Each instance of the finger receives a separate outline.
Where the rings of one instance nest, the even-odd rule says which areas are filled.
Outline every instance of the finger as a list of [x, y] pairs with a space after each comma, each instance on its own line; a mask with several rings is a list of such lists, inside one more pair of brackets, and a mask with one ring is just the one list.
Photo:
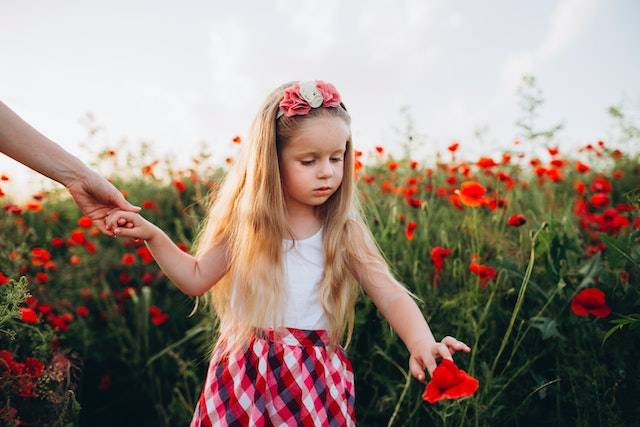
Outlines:
[[136, 238], [138, 237], [138, 233], [136, 229], [129, 229], [119, 227], [114, 229], [114, 232], [116, 236], [121, 237], [127, 237]]
[[452, 356], [447, 346], [444, 344], [440, 342], [435, 345], [434, 348], [436, 348], [436, 353], [437, 351], [438, 355], [445, 359], [453, 360]]
[[107, 228], [105, 222], [101, 220], [96, 220], [95, 219], [94, 224], [98, 229], [100, 231], [104, 234], [110, 236], [114, 236], [113, 232]]
[[119, 210], [115, 216], [114, 214], [114, 223], [116, 219], [116, 217], [119, 223], [122, 219], [123, 220], [127, 222], [135, 223], [138, 214], [130, 211], [127, 211]]
[[433, 377], [433, 371], [436, 369], [437, 365], [436, 361], [435, 361], [434, 357], [428, 355], [423, 357], [423, 359], [430, 376], [431, 377]]
[[108, 226], [108, 228], [112, 229], [116, 227], [118, 225], [114, 222], [116, 222], [116, 217], [115, 212], [114, 214], [110, 214], [106, 219], [106, 223]]
[[142, 208], [138, 206], [135, 206], [131, 204], [125, 199], [123, 195], [120, 191], [116, 190], [115, 198], [115, 202], [117, 206], [121, 209], [128, 211], [135, 212], [139, 212]]
[[443, 343], [445, 343], [450, 350], [453, 350], [453, 352], [462, 350], [468, 352], [472, 349], [464, 343], [450, 336], [447, 336], [440, 341]]
[[412, 375], [416, 378], [422, 382], [425, 378], [424, 368], [420, 363], [415, 357], [411, 356], [409, 360], [409, 368]]

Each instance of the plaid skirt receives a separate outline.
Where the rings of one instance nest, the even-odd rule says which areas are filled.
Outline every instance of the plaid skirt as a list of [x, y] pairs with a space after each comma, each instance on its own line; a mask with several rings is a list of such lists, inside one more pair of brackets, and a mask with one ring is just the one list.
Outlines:
[[223, 360], [219, 360], [220, 347], [214, 350], [204, 385], [189, 427], [210, 426], [355, 426], [355, 386], [352, 365], [343, 347], [339, 346], [331, 356], [327, 348], [329, 341], [328, 331], [323, 329], [300, 329], [289, 327], [282, 327], [275, 330], [270, 328], [256, 330], [246, 351], [233, 353]]

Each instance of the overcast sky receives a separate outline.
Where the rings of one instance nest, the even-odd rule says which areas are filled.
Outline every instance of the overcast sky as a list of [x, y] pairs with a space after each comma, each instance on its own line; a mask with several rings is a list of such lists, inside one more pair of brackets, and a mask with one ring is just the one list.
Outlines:
[[[546, 99], [539, 125], [566, 121], [557, 143], [562, 147], [573, 147], [604, 138], [612, 123], [606, 112], [608, 106], [622, 101], [637, 108], [640, 98], [640, 5], [634, 0], [579, 0], [522, 2], [500, 1], [302, 1], [106, 1], [0, 1], [0, 99], [40, 131], [85, 161], [91, 160], [79, 144], [87, 135], [81, 121], [86, 112], [94, 113], [97, 123], [106, 129], [99, 141], [114, 145], [125, 136], [131, 148], [141, 140], [150, 141], [156, 154], [175, 156], [176, 166], [185, 165], [204, 140], [219, 161], [235, 152], [230, 140], [237, 134], [243, 136], [264, 97], [276, 86], [290, 80], [322, 79], [335, 84], [352, 116], [352, 131], [356, 148], [366, 151], [383, 144], [391, 153], [401, 153], [394, 127], [404, 127], [403, 107], [408, 107], [417, 132], [423, 135], [426, 145], [414, 155], [420, 159], [458, 139], [467, 155], [489, 154], [510, 145], [516, 131], [514, 123], [519, 114], [515, 92], [522, 73], [534, 73]], [[42, 183], [35, 172], [0, 154], [0, 171], [17, 180], [4, 191], [15, 192]], [[485, 146], [473, 139], [477, 127], [486, 127]]]

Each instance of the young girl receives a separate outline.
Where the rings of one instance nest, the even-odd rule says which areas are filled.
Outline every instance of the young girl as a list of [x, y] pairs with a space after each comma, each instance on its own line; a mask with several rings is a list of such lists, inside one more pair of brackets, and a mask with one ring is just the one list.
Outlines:
[[[355, 425], [355, 391], [353, 370], [346, 351], [353, 332], [356, 301], [362, 288], [405, 343], [410, 354], [409, 369], [422, 382], [426, 368], [431, 376], [439, 357], [448, 358], [457, 350], [470, 351], [470, 347], [450, 336], [436, 342], [410, 291], [393, 277], [386, 261], [363, 218], [356, 190], [353, 146], [348, 112], [334, 85], [319, 80], [285, 83], [270, 94], [259, 110], [237, 162], [214, 197], [195, 243], [195, 257], [182, 251], [159, 228], [132, 211], [114, 210], [106, 217], [105, 226], [119, 236], [143, 239], [164, 273], [186, 295], [201, 296], [216, 315], [219, 336], [210, 351], [209, 370], [190, 426], [231, 425]], [[341, 344], [346, 329], [346, 346]]]

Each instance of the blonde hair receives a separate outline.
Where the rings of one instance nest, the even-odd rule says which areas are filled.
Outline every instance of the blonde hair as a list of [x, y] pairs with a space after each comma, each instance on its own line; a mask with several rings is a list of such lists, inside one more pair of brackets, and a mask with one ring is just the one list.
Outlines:
[[[217, 283], [203, 294], [203, 302], [211, 314], [218, 336], [209, 349], [210, 358], [217, 346], [225, 343], [220, 357], [247, 347], [255, 327], [282, 327], [285, 293], [283, 282], [283, 256], [282, 239], [288, 237], [295, 242], [287, 221], [285, 202], [278, 161], [281, 151], [304, 123], [317, 117], [340, 117], [350, 127], [351, 119], [343, 103], [338, 107], [312, 108], [307, 115], [275, 118], [285, 89], [296, 82], [289, 82], [278, 87], [266, 99], [253, 121], [236, 163], [228, 173], [218, 191], [209, 192], [210, 202], [204, 219], [194, 241], [195, 256], [198, 257], [213, 246], [225, 244], [228, 269]], [[387, 263], [365, 221], [356, 190], [353, 143], [350, 136], [346, 145], [342, 183], [325, 203], [314, 208], [323, 226], [324, 270], [319, 286], [319, 295], [325, 317], [330, 342], [329, 351], [333, 351], [347, 332], [345, 350], [351, 341], [355, 320], [355, 305], [361, 289], [358, 283], [356, 264], [368, 266], [366, 273], [383, 272], [390, 275]], [[398, 282], [393, 280], [399, 288], [419, 299]], [[236, 294], [231, 308], [231, 293], [234, 288]]]

